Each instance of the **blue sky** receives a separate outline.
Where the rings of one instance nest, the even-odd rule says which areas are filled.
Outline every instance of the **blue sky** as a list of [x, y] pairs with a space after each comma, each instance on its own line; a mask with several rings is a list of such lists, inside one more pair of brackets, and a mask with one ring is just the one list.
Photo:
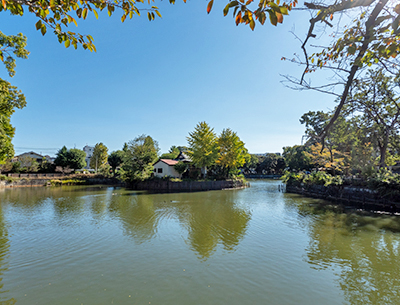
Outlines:
[[0, 77], [5, 78], [24, 92], [27, 99], [27, 107], [16, 111], [11, 120], [17, 130], [13, 141], [17, 154], [30, 150], [52, 155], [63, 146], [80, 148], [102, 142], [112, 151], [122, 148], [123, 144], [142, 134], [148, 134], [158, 141], [162, 152], [166, 152], [173, 145], [187, 145], [186, 137], [199, 121], [206, 121], [219, 134], [223, 128], [230, 128], [238, 133], [251, 153], [281, 152], [283, 146], [300, 144], [304, 128], [299, 122], [300, 115], [310, 110], [328, 110], [334, 107], [333, 97], [309, 91], [298, 92], [284, 87], [280, 74], [301, 75], [301, 67], [281, 60], [282, 56], [292, 57], [293, 53], [301, 53], [300, 44], [289, 31], [293, 31], [300, 37], [305, 37], [309, 18], [308, 13], [294, 12], [278, 28], [269, 24], [257, 25], [254, 32], [247, 26], [236, 26], [231, 15], [224, 17], [222, 13], [223, 3], [215, 4], [210, 15], [206, 13], [207, 1], [190, 1], [173, 5], [165, 1], [156, 3], [164, 18], [149, 22], [145, 15], [121, 22], [117, 11], [111, 18], [102, 13], [97, 21], [94, 17], [78, 21], [79, 26], [70, 25], [71, 30], [94, 36], [97, 53], [72, 48], [66, 49], [50, 31], [43, 37], [35, 28], [35, 17], [27, 15], [19, 17], [2, 12], [1, 31], [7, 35], [23, 32], [28, 38], [29, 59], [17, 61], [16, 76], [10, 79], [3, 67], [0, 71]]

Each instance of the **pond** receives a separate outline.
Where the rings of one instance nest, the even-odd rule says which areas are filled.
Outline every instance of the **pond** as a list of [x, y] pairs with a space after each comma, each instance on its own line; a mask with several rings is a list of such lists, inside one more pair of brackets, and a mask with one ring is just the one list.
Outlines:
[[240, 190], [217, 191], [190, 193], [154, 194], [104, 186], [92, 186], [4, 189], [0, 191], [0, 304], [215, 304], [400, 304], [400, 219], [393, 216], [363, 214], [343, 211], [324, 201], [278, 192], [279, 180], [250, 180], [251, 188]]

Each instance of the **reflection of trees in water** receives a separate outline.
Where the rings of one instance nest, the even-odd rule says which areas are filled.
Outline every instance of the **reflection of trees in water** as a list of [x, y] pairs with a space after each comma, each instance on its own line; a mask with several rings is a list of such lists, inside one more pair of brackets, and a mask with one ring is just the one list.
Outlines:
[[337, 213], [330, 211], [323, 213], [319, 210], [318, 215], [309, 224], [310, 244], [307, 250], [307, 261], [315, 268], [336, 268], [339, 277], [338, 281], [346, 299], [351, 304], [400, 304], [400, 237], [399, 233], [400, 219], [389, 216], [365, 216], [353, 214]]
[[152, 238], [156, 234], [158, 221], [153, 201], [151, 197], [147, 195], [133, 195], [129, 196], [114, 196], [110, 199], [109, 208], [110, 212], [116, 214], [121, 219], [123, 227], [128, 235], [134, 238], [135, 242], [142, 243]]
[[9, 240], [7, 230], [5, 226], [3, 212], [1, 204], [0, 206], [0, 304], [7, 305], [15, 304], [16, 302], [15, 298], [10, 298], [4, 297], [4, 293], [5, 293], [9, 292], [3, 288], [4, 284], [2, 283], [3, 279], [3, 273], [7, 271], [8, 267], [8, 263], [6, 260], [9, 253]]
[[192, 194], [188, 199], [189, 203], [177, 205], [177, 213], [180, 220], [187, 228], [189, 233], [188, 238], [192, 248], [196, 252], [203, 258], [210, 256], [216, 248], [218, 243], [222, 243], [226, 250], [233, 250], [244, 236], [250, 216], [248, 212], [234, 205], [234, 192], [209, 192], [207, 193], [200, 193]]
[[[5, 202], [9, 202], [14, 206], [18, 205], [23, 211], [38, 208], [46, 202], [51, 202], [55, 217], [63, 224], [75, 224], [78, 219], [84, 218], [88, 208], [92, 217], [98, 219], [109, 213], [115, 216], [120, 220], [125, 233], [133, 238], [135, 242], [142, 243], [152, 238], [157, 234], [158, 226], [161, 220], [176, 219], [188, 233], [188, 242], [192, 250], [199, 254], [203, 258], [209, 257], [220, 243], [228, 251], [234, 250], [245, 234], [250, 216], [249, 212], [235, 204], [237, 192], [233, 191], [163, 194], [149, 194], [121, 189], [90, 187], [58, 187], [54, 188], [31, 188], [27, 190], [14, 190], [10, 192], [0, 193], [0, 199], [6, 198]], [[177, 234], [181, 233], [173, 231]]]
[[209, 257], [216, 247], [221, 242], [226, 250], [232, 250], [237, 246], [244, 235], [250, 217], [249, 213], [234, 204], [234, 192], [202, 192], [200, 193], [158, 194], [136, 194], [117, 196], [112, 196], [109, 206], [110, 211], [119, 217], [127, 234], [133, 237], [135, 241], [141, 243], [154, 237], [157, 232], [158, 223], [163, 219], [177, 218], [182, 225], [188, 230], [188, 239], [192, 249], [202, 257]]

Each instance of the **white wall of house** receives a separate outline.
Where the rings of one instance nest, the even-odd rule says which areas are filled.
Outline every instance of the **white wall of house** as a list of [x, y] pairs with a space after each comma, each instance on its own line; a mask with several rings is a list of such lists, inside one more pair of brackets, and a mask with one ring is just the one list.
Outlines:
[[161, 161], [159, 161], [155, 164], [154, 165], [154, 176], [158, 177], [171, 176], [169, 177], [181, 178], [181, 175], [175, 170], [173, 166], [167, 164]]
[[88, 169], [90, 168], [90, 160], [93, 155], [94, 147], [93, 147], [86, 145], [83, 149], [83, 150], [86, 154], [86, 159], [85, 157], [86, 164], [87, 164], [85, 168]]

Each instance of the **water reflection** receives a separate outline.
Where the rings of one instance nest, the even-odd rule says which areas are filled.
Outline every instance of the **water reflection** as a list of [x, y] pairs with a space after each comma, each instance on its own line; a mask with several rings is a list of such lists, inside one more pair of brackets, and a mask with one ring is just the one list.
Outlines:
[[9, 240], [7, 230], [4, 221], [3, 209], [0, 204], [0, 304], [9, 305], [15, 304], [17, 301], [13, 298], [9, 298], [3, 296], [9, 291], [4, 289], [3, 279], [3, 275], [8, 269], [8, 264], [7, 257], [9, 254]]
[[[141, 244], [156, 237], [161, 223], [169, 223], [175, 220], [186, 233], [182, 234], [193, 251], [201, 258], [207, 258], [216, 250], [219, 244], [227, 251], [233, 251], [244, 236], [250, 219], [250, 212], [234, 203], [237, 198], [237, 191], [166, 194], [148, 194], [144, 192], [134, 192], [119, 188], [90, 186], [74, 187], [36, 188], [13, 190], [6, 190], [0, 194], [2, 202], [20, 208], [22, 213], [36, 214], [40, 211], [50, 212], [50, 216], [55, 218], [56, 223], [69, 226], [87, 221], [87, 216], [95, 220], [98, 224], [103, 225], [102, 219], [108, 216], [112, 219], [120, 221], [125, 235], [130, 236], [136, 243]], [[165, 230], [159, 234], [168, 234]]]
[[338, 283], [343, 292], [346, 299], [350, 304], [398, 304], [400, 295], [400, 264], [398, 264], [400, 257], [400, 218], [395, 216], [362, 214], [338, 212], [336, 208], [326, 205], [315, 203], [312, 205], [304, 203], [299, 206], [299, 212], [310, 215], [309, 228], [310, 243], [306, 251], [306, 261], [311, 264], [313, 269], [321, 269], [332, 268], [338, 276]]
[[109, 200], [109, 211], [121, 220], [125, 233], [133, 238], [138, 243], [142, 243], [154, 237], [157, 231], [157, 227], [159, 218], [156, 214], [154, 203], [151, 197], [147, 195], [127, 196], [123, 196], [116, 194]]
[[117, 194], [111, 198], [109, 206], [110, 212], [114, 213], [122, 222], [125, 232], [139, 243], [147, 241], [156, 236], [160, 223], [164, 220], [171, 220], [176, 219], [187, 232], [187, 238], [192, 250], [196, 252], [200, 258], [207, 258], [214, 252], [220, 242], [225, 250], [232, 251], [238, 245], [245, 233], [250, 216], [249, 212], [236, 206], [234, 202], [234, 192], [212, 192], [208, 193], [152, 194], [137, 193], [129, 194]]
[[196, 194], [194, 203], [181, 205], [177, 212], [179, 219], [187, 228], [189, 233], [188, 238], [192, 249], [199, 254], [201, 258], [209, 257], [215, 250], [218, 244], [222, 243], [224, 250], [233, 251], [245, 234], [248, 223], [250, 219], [250, 213], [247, 211], [236, 206], [234, 202], [235, 196], [235, 192], [216, 192], [212, 197]]

